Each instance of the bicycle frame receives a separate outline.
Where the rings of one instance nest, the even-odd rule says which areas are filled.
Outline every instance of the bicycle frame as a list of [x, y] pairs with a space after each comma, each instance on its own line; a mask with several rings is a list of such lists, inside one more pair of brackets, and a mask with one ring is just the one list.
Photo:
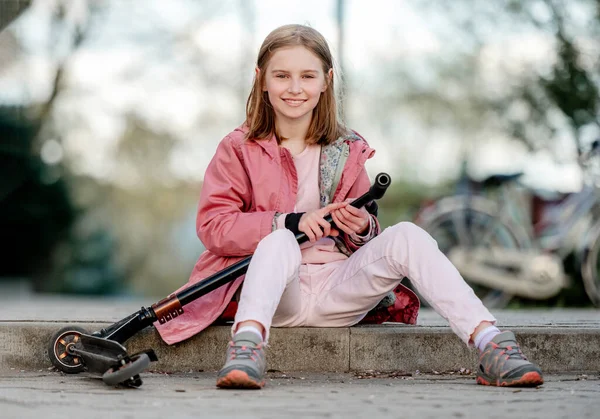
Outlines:
[[[575, 250], [579, 241], [583, 240], [583, 236], [600, 218], [600, 195], [597, 186], [585, 184], [581, 190], [571, 194], [554, 208], [546, 213], [544, 217], [535, 224], [530, 211], [531, 205], [524, 200], [524, 193], [530, 196], [533, 192], [517, 191], [516, 179], [498, 185], [498, 197], [490, 197], [488, 193], [483, 196], [499, 204], [497, 211], [499, 222], [509, 224], [514, 228], [522, 230], [530, 238], [532, 247], [536, 247], [546, 251], [556, 253], [563, 257]], [[467, 195], [466, 199], [470, 199]]]

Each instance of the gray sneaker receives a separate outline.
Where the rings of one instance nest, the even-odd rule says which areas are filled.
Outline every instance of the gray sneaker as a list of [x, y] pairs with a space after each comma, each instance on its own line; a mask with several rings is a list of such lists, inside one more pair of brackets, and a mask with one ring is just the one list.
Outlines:
[[527, 360], [516, 341], [515, 335], [509, 331], [505, 331], [494, 337], [491, 342], [487, 344], [480, 356], [479, 361], [479, 367], [477, 373], [477, 383], [482, 385], [497, 386], [537, 386], [543, 384], [543, 380], [542, 373], [539, 367]]
[[226, 362], [223, 368], [219, 371], [217, 381], [217, 386], [221, 388], [229, 388], [260, 389], [265, 385], [264, 377], [266, 366], [266, 361], [262, 343], [260, 338], [255, 333], [249, 332], [243, 332], [235, 335], [233, 341], [229, 342], [227, 350]]

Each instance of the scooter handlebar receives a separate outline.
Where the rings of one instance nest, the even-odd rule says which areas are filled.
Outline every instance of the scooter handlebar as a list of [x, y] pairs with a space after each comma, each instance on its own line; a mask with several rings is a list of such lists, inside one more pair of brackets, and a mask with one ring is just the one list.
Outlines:
[[391, 179], [389, 175], [385, 173], [379, 173], [376, 177], [374, 182], [367, 193], [358, 198], [351, 203], [352, 206], [359, 208], [365, 205], [374, 200], [381, 199], [384, 195], [387, 189], [391, 183]]

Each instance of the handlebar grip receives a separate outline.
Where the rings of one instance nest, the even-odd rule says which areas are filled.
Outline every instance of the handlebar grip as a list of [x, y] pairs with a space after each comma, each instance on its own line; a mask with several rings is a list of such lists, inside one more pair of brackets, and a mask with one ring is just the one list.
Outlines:
[[391, 183], [391, 177], [387, 174], [382, 172], [377, 175], [373, 184], [370, 188], [368, 192], [363, 195], [352, 202], [351, 205], [358, 208], [364, 206], [370, 202], [374, 200], [381, 199], [385, 193], [387, 189]]

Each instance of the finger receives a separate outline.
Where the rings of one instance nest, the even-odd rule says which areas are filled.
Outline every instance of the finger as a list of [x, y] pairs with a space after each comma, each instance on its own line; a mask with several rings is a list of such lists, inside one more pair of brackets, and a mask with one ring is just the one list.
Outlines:
[[339, 236], [340, 232], [333, 219], [333, 214], [332, 216], [332, 221], [330, 224], [330, 229], [329, 236], [335, 237]]
[[317, 220], [318, 224], [322, 227], [323, 232], [323, 236], [329, 236], [331, 228], [331, 227], [330, 223], [323, 219], [319, 219]]
[[321, 231], [316, 221], [313, 217], [314, 216], [309, 216], [306, 221], [306, 225], [305, 229], [307, 230], [309, 238], [309, 239], [312, 243], [320, 238], [319, 234], [321, 234]]
[[350, 234], [355, 233], [360, 229], [360, 225], [357, 224], [352, 222], [346, 221], [345, 220], [344, 224], [347, 228], [349, 231], [350, 232], [346, 231]]
[[329, 204], [321, 209], [324, 215], [325, 214], [329, 214], [333, 211], [337, 209], [342, 208], [348, 205], [348, 203], [346, 202], [338, 202], [340, 203], [335, 203]]
[[346, 207], [339, 210], [347, 216], [362, 218], [362, 212], [361, 210], [351, 206]]
[[300, 228], [299, 226], [299, 230], [304, 233], [305, 233], [311, 243], [315, 241], [314, 233], [313, 235], [312, 229], [308, 228]]
[[357, 208], [351, 205], [347, 205], [344, 209], [345, 210], [356, 216], [360, 216], [363, 212], [364, 211], [359, 208]]
[[323, 235], [323, 232], [319, 223], [322, 219], [318, 217], [311, 219], [311, 223], [310, 226], [315, 238], [315, 240], [319, 240]]
[[313, 231], [315, 235], [315, 241], [317, 241], [323, 237], [323, 231], [318, 224], [316, 224], [313, 229]]
[[348, 234], [352, 234], [354, 231], [349, 225], [343, 222], [341, 222], [341, 227], [339, 228], [343, 229], [341, 230]]
[[352, 234], [353, 231], [347, 226], [342, 222], [338, 216], [338, 212], [334, 212], [333, 214], [332, 212], [332, 218], [338, 228], [348, 234]]
[[344, 208], [339, 211], [343, 214], [348, 223], [356, 225], [358, 227], [363, 226], [366, 220], [366, 218], [362, 212], [359, 209], [357, 214], [351, 213], [348, 208]]
[[353, 215], [353, 214], [349, 212], [347, 208], [342, 208], [339, 210], [340, 216], [340, 218], [345, 221], [350, 220], [355, 217]]
[[353, 231], [357, 230], [355, 229], [360, 226], [361, 222], [360, 218], [356, 217], [351, 214], [344, 208], [339, 210], [338, 209], [339, 217], [340, 221], [348, 227], [354, 230]]
[[343, 223], [346, 228], [345, 232], [349, 234], [355, 233], [360, 230], [360, 226], [356, 224], [347, 222], [345, 222]]
[[334, 224], [334, 225], [337, 229], [341, 229], [341, 224], [339, 219], [337, 215], [337, 211], [335, 211], [331, 213], [332, 220]]

